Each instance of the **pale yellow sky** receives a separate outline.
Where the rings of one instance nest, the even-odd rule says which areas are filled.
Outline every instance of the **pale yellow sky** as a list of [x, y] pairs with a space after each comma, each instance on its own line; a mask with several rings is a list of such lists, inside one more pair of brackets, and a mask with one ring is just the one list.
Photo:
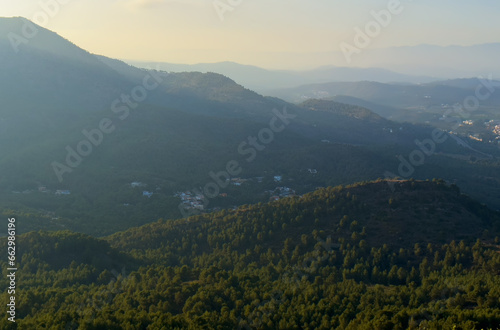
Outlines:
[[[184, 63], [231, 61], [271, 68], [309, 68], [330, 64], [346, 66], [345, 59], [339, 55], [340, 44], [344, 42], [353, 43], [356, 27], [364, 28], [367, 23], [374, 20], [372, 13], [387, 9], [391, 0], [212, 0], [21, 0], [14, 2], [10, 0], [0, 0], [0, 16], [22, 16], [32, 20], [44, 16], [48, 18], [43, 26], [57, 33], [90, 52], [121, 59]], [[500, 6], [499, 1], [485, 0], [479, 3], [463, 0], [443, 0], [437, 3], [429, 0], [411, 1], [400, 2], [401, 13], [392, 15], [389, 23], [372, 39], [369, 47], [376, 48], [427, 43], [440, 45], [497, 42], [500, 35], [500, 24], [495, 16]], [[227, 10], [217, 12], [214, 3]]]

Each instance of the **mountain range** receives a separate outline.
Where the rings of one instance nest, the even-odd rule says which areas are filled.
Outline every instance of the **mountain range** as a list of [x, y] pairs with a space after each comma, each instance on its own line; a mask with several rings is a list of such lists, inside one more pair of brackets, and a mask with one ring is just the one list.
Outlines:
[[303, 53], [281, 52], [267, 54], [270, 64], [281, 63], [281, 68], [289, 68], [298, 64], [302, 68], [313, 68], [320, 65], [333, 65], [338, 67], [379, 68], [414, 76], [427, 76], [445, 79], [468, 78], [472, 77], [493, 75], [494, 79], [498, 79], [500, 72], [495, 60], [500, 56], [500, 42], [492, 43], [461, 45], [449, 45], [445, 46], [428, 44], [407, 45], [382, 48], [371, 47], [362, 49], [359, 53], [355, 53], [350, 56], [350, 62], [346, 59], [346, 54], [340, 49], [333, 48], [329, 51], [316, 52], [308, 51], [306, 58]]
[[[222, 68], [234, 67], [228, 76], [213, 72], [175, 72], [158, 68], [139, 68], [119, 60], [91, 54], [54, 33], [21, 18], [0, 19], [0, 216], [10, 224], [0, 236], [0, 245], [10, 258], [1, 258], [0, 299], [16, 323], [0, 317], [1, 329], [496, 329], [500, 328], [500, 151], [496, 142], [474, 134], [473, 129], [496, 129], [494, 118], [498, 101], [494, 81], [488, 99], [475, 92], [485, 83], [474, 78], [421, 83], [336, 82], [328, 76], [353, 77], [354, 70], [335, 69], [309, 72], [310, 79], [325, 79], [329, 82], [309, 85], [294, 72], [266, 72], [253, 68], [238, 74], [239, 65], [223, 63]], [[421, 116], [443, 118], [443, 101], [450, 107], [472, 96], [482, 99], [474, 114], [452, 129]], [[273, 93], [266, 96], [254, 91], [244, 82], [245, 75], [272, 80]], [[275, 88], [287, 80], [302, 82], [291, 89]], [[359, 72], [396, 77], [393, 73], [376, 69]], [[13, 48], [12, 33], [20, 34], [25, 40]], [[28, 26], [38, 32], [29, 39], [23, 31]]]
[[484, 77], [482, 78], [475, 78], [455, 80], [437, 81], [425, 84], [387, 84], [369, 81], [347, 82], [333, 82], [329, 83], [304, 85], [293, 88], [277, 90], [272, 91], [273, 96], [280, 97], [291, 102], [301, 102], [307, 99], [314, 98], [330, 98], [338, 96], [348, 96], [363, 99], [369, 102], [373, 102], [378, 104], [402, 108], [408, 108], [419, 104], [425, 106], [462, 103], [468, 96], [475, 97], [477, 89], [489, 89], [494, 92], [487, 97], [480, 101], [482, 105], [498, 105], [500, 102], [500, 94], [493, 91], [500, 89], [500, 81], [492, 80]]
[[[170, 219], [183, 216], [183, 205], [177, 196], [179, 192], [200, 191], [206, 195], [211, 186], [214, 197], [203, 202], [205, 211], [251, 203], [268, 201], [279, 187], [300, 195], [321, 186], [345, 184], [388, 176], [406, 176], [409, 156], [420, 149], [414, 141], [428, 141], [434, 134], [431, 126], [394, 122], [372, 112], [371, 105], [381, 100], [359, 105], [342, 103], [331, 100], [310, 100], [294, 104], [275, 97], [263, 96], [221, 74], [193, 72], [178, 73], [137, 68], [121, 61], [91, 54], [52, 32], [36, 25], [37, 36], [19, 46], [19, 53], [11, 47], [7, 31], [22, 31], [23, 24], [32, 24], [22, 18], [0, 19], [3, 36], [0, 49], [3, 66], [0, 76], [2, 106], [0, 110], [0, 157], [2, 208], [27, 216], [20, 228], [22, 233], [35, 229], [69, 229], [101, 236], [163, 218]], [[500, 208], [500, 200], [496, 191], [500, 177], [496, 163], [498, 151], [495, 147], [464, 137], [459, 144], [452, 138], [437, 144], [431, 154], [413, 168], [411, 176], [421, 179], [439, 177], [458, 184], [464, 191], [494, 208]], [[376, 86], [372, 95], [383, 92], [399, 106], [405, 101], [404, 90], [425, 87], [366, 83], [332, 83], [346, 90], [361, 88], [362, 95], [368, 95], [361, 86]], [[461, 95], [454, 86], [426, 85], [426, 92], [445, 90], [452, 96]], [[236, 175], [226, 175], [228, 163], [242, 169]], [[240, 186], [219, 180], [235, 179]]]
[[164, 71], [173, 72], [212, 72], [221, 74], [230, 77], [239, 83], [251, 89], [261, 93], [266, 94], [271, 90], [282, 88], [289, 88], [311, 83], [323, 83], [335, 81], [344, 82], [360, 81], [364, 80], [388, 83], [391, 82], [422, 83], [435, 81], [439, 79], [427, 76], [415, 76], [397, 73], [388, 69], [374, 68], [358, 68], [326, 66], [311, 70], [298, 71], [286, 70], [271, 70], [249, 65], [244, 65], [232, 62], [210, 63], [188, 65], [180, 64], [149, 62], [126, 61], [135, 66], [143, 68], [156, 68]]
[[[469, 46], [444, 46], [423, 45], [364, 50], [350, 64], [346, 63], [342, 52], [316, 53], [317, 63], [332, 63], [333, 65], [322, 66], [314, 69], [286, 70], [266, 69], [250, 65], [244, 65], [232, 62], [185, 64], [163, 63], [139, 61], [125, 61], [135, 66], [145, 68], [157, 68], [171, 72], [185, 72], [189, 71], [210, 72], [222, 74], [251, 89], [267, 95], [270, 90], [297, 87], [301, 85], [335, 82], [348, 82], [369, 81], [383, 83], [391, 83], [422, 84], [451, 79], [463, 79], [482, 76], [497, 80], [500, 76], [500, 72], [494, 64], [500, 53], [500, 44], [480, 44]], [[294, 58], [301, 63], [300, 54], [282, 54], [278, 56]]]

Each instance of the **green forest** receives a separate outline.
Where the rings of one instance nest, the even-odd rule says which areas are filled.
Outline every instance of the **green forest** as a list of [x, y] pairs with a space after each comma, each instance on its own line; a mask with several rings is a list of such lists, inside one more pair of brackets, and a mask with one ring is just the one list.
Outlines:
[[[225, 210], [178, 220], [164, 220], [101, 238], [96, 238], [68, 231], [26, 233], [18, 237], [17, 308], [15, 325], [2, 318], [1, 329], [167, 329], [483, 329], [500, 329], [500, 215], [462, 194], [456, 186], [449, 186], [443, 180], [423, 181], [377, 181], [325, 188], [303, 196], [289, 198], [266, 204], [244, 205], [236, 210]], [[1, 302], [7, 304], [6, 261], [2, 261]]]

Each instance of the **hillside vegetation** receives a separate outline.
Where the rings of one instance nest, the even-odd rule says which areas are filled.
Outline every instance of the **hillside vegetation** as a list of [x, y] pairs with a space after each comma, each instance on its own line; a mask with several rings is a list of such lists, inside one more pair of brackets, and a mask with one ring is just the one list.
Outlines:
[[[381, 181], [322, 189], [301, 198], [290, 198], [267, 204], [245, 205], [234, 211], [222, 211], [175, 221], [160, 221], [101, 239], [95, 239], [67, 232], [25, 234], [18, 239], [22, 251], [19, 274], [18, 328], [23, 329], [40, 328], [71, 329], [295, 329], [452, 329], [496, 329], [500, 327], [500, 257], [498, 239], [500, 216], [441, 181], [432, 182], [410, 181]], [[8, 285], [3, 276], [1, 291]], [[1, 328], [10, 329], [4, 318]], [[5, 302], [8, 297], [4, 292], [0, 301]]]

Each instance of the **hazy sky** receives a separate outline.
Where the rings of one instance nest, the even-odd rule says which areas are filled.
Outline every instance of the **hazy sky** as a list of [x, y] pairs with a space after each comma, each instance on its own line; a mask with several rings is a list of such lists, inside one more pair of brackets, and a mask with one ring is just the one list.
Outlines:
[[[300, 68], [331, 64], [346, 66], [345, 59], [339, 51], [342, 42], [354, 45], [355, 27], [365, 29], [366, 24], [374, 21], [371, 11], [378, 12], [385, 9], [397, 0], [165, 0], [0, 0], [0, 16], [22, 16], [35, 21], [44, 17], [43, 11], [48, 12], [45, 27], [56, 32], [90, 52], [120, 59], [189, 63], [228, 61], [257, 65], [269, 68]], [[500, 41], [500, 0], [473, 1], [469, 0], [407, 0], [400, 2], [396, 14], [391, 14], [390, 22], [371, 38], [370, 48], [424, 44], [447, 45], [467, 45]], [[218, 14], [214, 4], [218, 4], [220, 9]]]

